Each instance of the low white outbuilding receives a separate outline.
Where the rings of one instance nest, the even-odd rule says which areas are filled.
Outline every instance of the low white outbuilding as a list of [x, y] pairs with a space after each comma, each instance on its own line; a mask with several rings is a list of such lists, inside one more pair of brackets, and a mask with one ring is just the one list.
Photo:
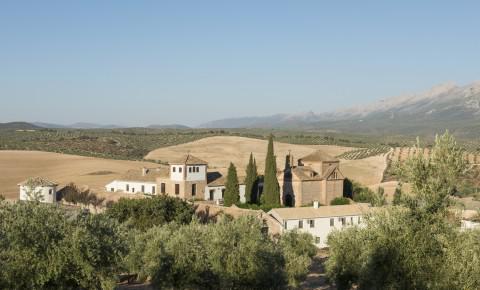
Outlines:
[[57, 199], [57, 188], [58, 184], [45, 178], [39, 177], [32, 177], [18, 184], [19, 188], [19, 199], [24, 201], [33, 200], [37, 200], [41, 202], [48, 203], [56, 203]]
[[118, 179], [114, 180], [105, 186], [105, 190], [109, 192], [120, 192], [133, 194], [140, 193], [152, 195], [155, 195], [159, 193], [158, 189], [157, 180], [158, 177], [162, 177], [169, 173], [164, 170], [166, 169], [156, 168], [143, 168], [140, 170], [129, 170], [128, 172]]
[[[224, 194], [226, 186], [225, 187], [226, 181], [226, 176], [222, 176], [208, 183], [205, 189], [205, 200], [216, 201], [221, 200], [224, 198]], [[239, 185], [240, 202], [244, 203], [246, 202], [245, 193], [245, 183], [244, 181], [245, 177], [242, 176], [238, 177], [239, 183]]]
[[330, 233], [335, 230], [340, 230], [349, 226], [361, 225], [363, 216], [371, 210], [370, 205], [365, 203], [358, 203], [358, 204], [327, 206], [305, 207], [291, 208], [275, 208], [267, 213], [276, 220], [280, 232], [284, 232], [295, 229], [301, 232], [309, 233], [314, 237], [316, 246], [320, 248], [327, 247], [327, 238]]

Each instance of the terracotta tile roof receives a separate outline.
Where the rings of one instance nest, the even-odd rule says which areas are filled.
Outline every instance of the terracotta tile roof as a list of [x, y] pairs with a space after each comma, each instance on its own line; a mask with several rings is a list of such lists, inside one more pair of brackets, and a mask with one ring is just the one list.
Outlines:
[[31, 177], [26, 180], [18, 184], [19, 186], [23, 186], [31, 184], [34, 184], [38, 186], [56, 186], [59, 184], [57, 183], [42, 177]]
[[319, 150], [316, 151], [310, 154], [299, 159], [299, 160], [304, 161], [311, 162], [315, 162], [328, 161], [335, 162], [339, 161], [338, 159], [330, 155]]
[[283, 220], [300, 219], [307, 219], [327, 217], [337, 217], [355, 215], [361, 215], [367, 213], [371, 210], [371, 206], [366, 203], [359, 203], [355, 204], [346, 205], [326, 206], [320, 206], [319, 208], [309, 207], [287, 208], [275, 208], [268, 213]]
[[127, 171], [124, 175], [119, 178], [118, 180], [127, 181], [135, 181], [156, 182], [157, 177], [158, 178], [164, 178], [169, 176], [169, 169], [164, 167], [161, 167], [157, 168], [146, 168], [146, 173], [147, 174], [143, 175], [143, 171], [141, 168], [137, 170], [131, 170]]
[[209, 164], [207, 162], [192, 155], [188, 154], [185, 155], [177, 159], [173, 159], [173, 160], [168, 163], [170, 164], [176, 164], [195, 165], [205, 165]]
[[291, 168], [292, 175], [295, 175], [298, 179], [303, 180], [321, 180], [324, 178], [321, 176], [311, 168], [307, 166], [297, 166], [299, 167], [295, 167]]

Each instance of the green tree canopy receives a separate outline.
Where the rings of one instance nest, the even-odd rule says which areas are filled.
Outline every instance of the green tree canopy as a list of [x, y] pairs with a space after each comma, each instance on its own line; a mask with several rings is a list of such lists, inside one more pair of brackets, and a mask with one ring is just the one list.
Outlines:
[[305, 276], [311, 263], [311, 257], [317, 252], [309, 234], [289, 233], [275, 241], [263, 232], [261, 223], [255, 217], [243, 217], [233, 220], [223, 216], [216, 224], [201, 224], [197, 222], [181, 226], [174, 224], [154, 227], [144, 233], [135, 234], [133, 246], [127, 259], [131, 272], [138, 272], [145, 279], [149, 276], [154, 287], [163, 288], [188, 289], [284, 289], [289, 282], [292, 286], [297, 284]]
[[145, 230], [156, 225], [161, 225], [172, 222], [176, 222], [182, 224], [190, 223], [195, 212], [195, 210], [193, 206], [182, 200], [177, 198], [162, 195], [160, 196], [154, 196], [150, 198], [138, 199], [133, 199], [121, 198], [118, 202], [114, 203], [107, 209], [106, 214], [129, 227]]
[[116, 275], [121, 269], [122, 257], [126, 254], [127, 246], [119, 224], [102, 214], [94, 215], [77, 212], [66, 212], [60, 208], [46, 204], [20, 202], [13, 204], [0, 202], [0, 289], [111, 289], [115, 285]]
[[246, 203], [250, 203], [255, 200], [256, 196], [257, 188], [257, 183], [258, 175], [257, 170], [256, 163], [254, 160], [253, 155], [251, 152], [248, 164], [246, 169], [245, 188], [245, 195]]
[[480, 289], [479, 262], [480, 246], [478, 230], [461, 232], [456, 222], [451, 219], [447, 210], [450, 203], [450, 195], [455, 192], [456, 181], [465, 173], [466, 166], [463, 160], [462, 150], [456, 145], [455, 140], [447, 133], [439, 138], [437, 136], [432, 156], [423, 155], [423, 150], [417, 150], [418, 154], [412, 157], [400, 169], [401, 181], [411, 185], [411, 193], [403, 195], [397, 202], [400, 206], [389, 206], [378, 210], [366, 216], [363, 227], [354, 227], [329, 235], [330, 256], [326, 264], [327, 274], [331, 280], [336, 281], [338, 289], [349, 289], [354, 283], [360, 289]]
[[240, 198], [239, 187], [239, 183], [236, 168], [233, 163], [230, 163], [230, 165], [228, 171], [227, 178], [225, 186], [224, 201], [224, 205], [226, 206], [230, 206], [239, 202]]
[[270, 135], [268, 142], [267, 154], [265, 164], [264, 183], [262, 197], [263, 203], [267, 205], [275, 206], [280, 205], [280, 189], [277, 177], [277, 169], [276, 158], [274, 154], [273, 135]]

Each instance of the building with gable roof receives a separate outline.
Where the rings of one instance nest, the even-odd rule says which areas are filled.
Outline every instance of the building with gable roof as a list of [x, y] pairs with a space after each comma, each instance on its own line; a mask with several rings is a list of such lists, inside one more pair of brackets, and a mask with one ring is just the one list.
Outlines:
[[299, 159], [295, 166], [292, 154], [287, 155], [286, 166], [284, 170], [277, 175], [280, 187], [281, 197], [281, 203], [286, 206], [295, 207], [299, 207], [312, 204], [316, 201], [324, 205], [329, 205], [332, 200], [343, 195], [344, 177], [340, 170], [340, 161], [337, 159], [321, 151], [317, 151]]
[[46, 203], [57, 203], [57, 189], [58, 183], [52, 181], [42, 177], [31, 177], [26, 180], [18, 184], [19, 188], [19, 199], [26, 201], [35, 199], [41, 202]]

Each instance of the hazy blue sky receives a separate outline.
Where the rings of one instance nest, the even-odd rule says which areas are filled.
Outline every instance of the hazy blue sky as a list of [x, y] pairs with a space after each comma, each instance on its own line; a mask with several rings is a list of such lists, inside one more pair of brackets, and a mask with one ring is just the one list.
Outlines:
[[180, 123], [191, 125], [218, 118], [309, 111], [321, 112], [364, 103], [394, 95], [425, 90], [434, 85], [447, 81], [463, 84], [480, 79], [480, 1], [294, 1], [225, 1], [118, 1], [15, 1], [0, 1], [0, 122], [19, 120], [70, 123], [81, 121], [130, 125]]

